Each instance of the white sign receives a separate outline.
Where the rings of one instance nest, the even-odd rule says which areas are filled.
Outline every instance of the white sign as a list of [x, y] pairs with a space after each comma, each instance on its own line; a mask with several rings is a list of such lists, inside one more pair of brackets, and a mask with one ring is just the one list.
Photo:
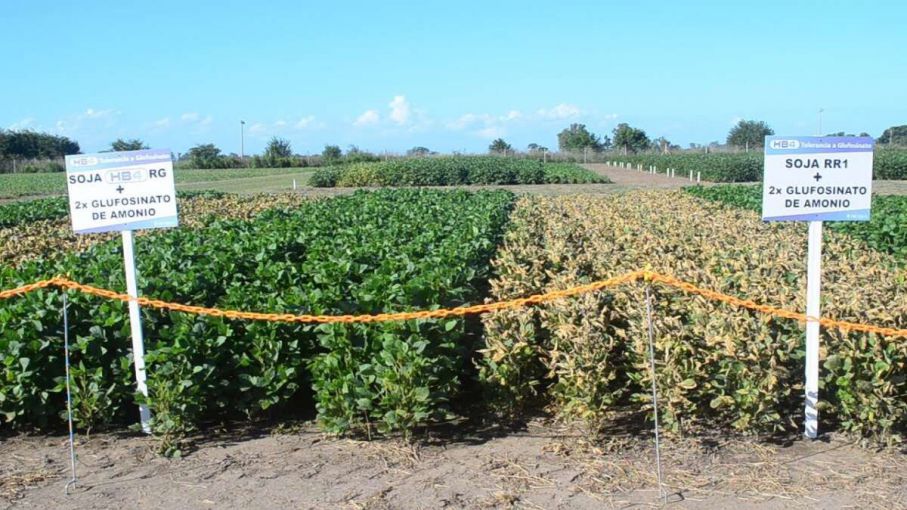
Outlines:
[[[148, 394], [145, 369], [143, 338], [139, 306], [136, 301], [138, 294], [132, 230], [178, 226], [178, 222], [171, 152], [166, 149], [133, 151], [66, 156], [66, 174], [73, 231], [77, 233], [94, 233], [112, 231], [122, 231], [124, 261], [129, 307], [134, 366], [138, 391], [147, 398]], [[141, 426], [146, 433], [151, 433], [151, 414], [147, 404], [139, 404]]]
[[78, 233], [91, 233], [169, 227], [176, 227], [178, 222], [171, 152], [166, 149], [147, 150], [66, 156], [66, 173], [73, 232]]
[[764, 221], [868, 221], [870, 216], [873, 154], [874, 140], [870, 137], [801, 137], [767, 136], [765, 142], [764, 184], [762, 209]]

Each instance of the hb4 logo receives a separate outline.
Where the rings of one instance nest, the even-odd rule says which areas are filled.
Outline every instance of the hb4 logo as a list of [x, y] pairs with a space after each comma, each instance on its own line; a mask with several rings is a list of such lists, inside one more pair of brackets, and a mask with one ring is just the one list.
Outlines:
[[787, 139], [778, 139], [770, 141], [770, 148], [777, 150], [792, 149], [796, 149], [800, 148], [800, 144], [799, 140]]

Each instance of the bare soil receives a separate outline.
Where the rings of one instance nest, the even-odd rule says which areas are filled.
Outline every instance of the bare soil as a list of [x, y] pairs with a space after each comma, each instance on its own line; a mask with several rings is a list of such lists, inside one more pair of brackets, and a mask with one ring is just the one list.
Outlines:
[[689, 180], [689, 175], [682, 175], [678, 174], [674, 177], [669, 177], [663, 173], [657, 174], [652, 174], [645, 171], [632, 170], [611, 166], [604, 164], [588, 164], [583, 166], [599, 174], [609, 178], [615, 185], [628, 189], [674, 189], [695, 184], [696, 183]]
[[[78, 483], [65, 495], [64, 486], [70, 478], [67, 437], [12, 437], [0, 443], [0, 509], [51, 508], [139, 508], [234, 509], [259, 508], [352, 509], [562, 509], [641, 508], [665, 506], [658, 489], [652, 439], [644, 433], [616, 433], [593, 443], [581, 429], [557, 426], [538, 419], [522, 430], [450, 431], [429, 433], [411, 445], [395, 439], [366, 441], [325, 437], [311, 424], [227, 433], [208, 430], [182, 458], [172, 459], [156, 455], [154, 439], [138, 436], [104, 434], [76, 440]], [[782, 445], [752, 439], [717, 436], [666, 440], [661, 450], [668, 507], [697, 509], [804, 508], [907, 508], [907, 453], [867, 450], [837, 436], [821, 441], [792, 440]]]

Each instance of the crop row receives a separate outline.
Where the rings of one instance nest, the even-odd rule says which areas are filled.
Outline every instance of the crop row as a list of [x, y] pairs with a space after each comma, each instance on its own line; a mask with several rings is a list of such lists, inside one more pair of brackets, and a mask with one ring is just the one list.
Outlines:
[[[494, 263], [497, 276], [492, 282], [492, 299], [504, 299], [565, 288], [626, 273], [649, 265], [652, 269], [707, 288], [792, 310], [804, 310], [806, 232], [802, 224], [764, 224], [755, 213], [704, 202], [682, 192], [626, 194], [614, 197], [521, 197], [511, 216], [511, 225]], [[651, 409], [644, 284], [639, 283], [533, 308], [489, 315], [484, 318], [486, 345], [480, 374], [498, 410], [514, 417], [543, 402], [564, 417], [585, 419], [595, 427], [626, 407]], [[677, 289], [652, 286], [659, 400], [668, 428], [682, 432], [704, 427], [731, 427], [748, 434], [795, 430], [802, 418], [804, 331], [798, 323], [684, 294]], [[907, 344], [901, 339], [823, 329], [820, 420], [824, 431], [834, 428], [896, 441], [907, 428], [907, 380]], [[853, 238], [833, 232], [827, 236], [823, 268], [823, 315], [852, 321], [907, 328], [907, 287], [892, 256], [869, 250]]]
[[0, 205], [0, 228], [6, 228], [37, 221], [58, 219], [67, 216], [69, 212], [69, 208], [68, 201], [63, 197], [53, 197]]
[[[903, 261], [907, 261], [907, 196], [881, 196], [877, 195], [872, 197], [872, 209], [871, 220], [867, 222], [826, 222], [826, 228], [830, 230], [845, 233], [864, 242], [869, 248], [891, 253]], [[752, 186], [729, 186], [689, 187], [684, 189], [691, 195], [739, 208], [755, 211], [761, 214], [763, 185]]]
[[[14, 266], [24, 261], [72, 252], [76, 253], [116, 237], [116, 233], [96, 234], [73, 234], [68, 214], [68, 206], [65, 196], [13, 203], [0, 206], [0, 260], [4, 264]], [[204, 192], [178, 192], [178, 205], [181, 228], [200, 228], [218, 219], [251, 219], [264, 210], [298, 205], [303, 199], [301, 195], [291, 194], [257, 195], [241, 196], [208, 191]], [[152, 231], [138, 231], [137, 236], [144, 236]]]
[[576, 165], [568, 163], [544, 163], [534, 160], [486, 156], [457, 156], [449, 157], [414, 158], [368, 163], [360, 163], [337, 167], [320, 168], [311, 176], [310, 185], [318, 187], [349, 187], [422, 186], [491, 185], [574, 183], [604, 183], [606, 179]]
[[[685, 176], [692, 172], [695, 176], [699, 171], [703, 180], [714, 182], [756, 182], [762, 180], [764, 165], [762, 151], [754, 151], [746, 153], [692, 153], [621, 155], [609, 156], [610, 161], [629, 163], [633, 165], [642, 165], [643, 169], [654, 166], [661, 172], [673, 167], [679, 175]], [[873, 174], [875, 179], [903, 180], [907, 178], [907, 150], [882, 148], [874, 151]]]
[[[344, 314], [373, 313], [458, 305], [479, 300], [489, 275], [489, 261], [500, 239], [513, 198], [509, 192], [442, 192], [423, 190], [389, 190], [300, 203], [297, 207], [265, 211], [251, 221], [215, 220], [203, 228], [152, 232], [136, 241], [139, 284], [144, 295], [207, 306], [283, 313]], [[444, 415], [457, 391], [470, 343], [465, 322], [459, 319], [366, 325], [301, 325], [235, 321], [145, 309], [143, 315], [148, 367], [149, 404], [154, 414], [154, 430], [166, 438], [190, 429], [205, 421], [276, 415], [296, 411], [313, 393], [320, 420], [326, 430], [337, 432], [373, 427], [382, 430], [404, 430]], [[58, 291], [44, 290], [6, 301], [0, 309], [0, 417], [3, 427], [38, 427], [57, 424], [63, 404], [61, 300]], [[132, 421], [135, 413], [126, 306], [71, 292], [69, 316], [73, 343], [74, 412], [81, 428]], [[8, 288], [60, 274], [85, 283], [113, 289], [124, 289], [120, 245], [114, 240], [63, 257], [25, 261], [17, 267], [0, 267], [0, 288]]]

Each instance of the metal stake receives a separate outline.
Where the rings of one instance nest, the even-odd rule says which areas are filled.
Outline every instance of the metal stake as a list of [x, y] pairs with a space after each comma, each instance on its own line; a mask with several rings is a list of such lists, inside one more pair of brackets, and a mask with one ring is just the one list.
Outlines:
[[658, 410], [654, 347], [654, 330], [652, 318], [652, 309], [650, 289], [650, 285], [647, 285], [645, 290], [646, 294], [646, 306], [648, 330], [649, 350], [650, 364], [652, 380], [652, 392], [654, 415], [655, 449], [656, 457], [657, 475], [659, 487], [659, 493], [664, 502], [667, 503], [667, 494], [664, 488], [660, 455], [660, 442]]
[[70, 380], [69, 332], [68, 321], [68, 296], [64, 291], [63, 296], [63, 307], [64, 341], [65, 366], [66, 386], [67, 408], [69, 433], [70, 458], [71, 462], [72, 478], [65, 486], [64, 491], [68, 496], [70, 487], [75, 486], [77, 479], [75, 465], [74, 440], [74, 434], [71, 393]]

